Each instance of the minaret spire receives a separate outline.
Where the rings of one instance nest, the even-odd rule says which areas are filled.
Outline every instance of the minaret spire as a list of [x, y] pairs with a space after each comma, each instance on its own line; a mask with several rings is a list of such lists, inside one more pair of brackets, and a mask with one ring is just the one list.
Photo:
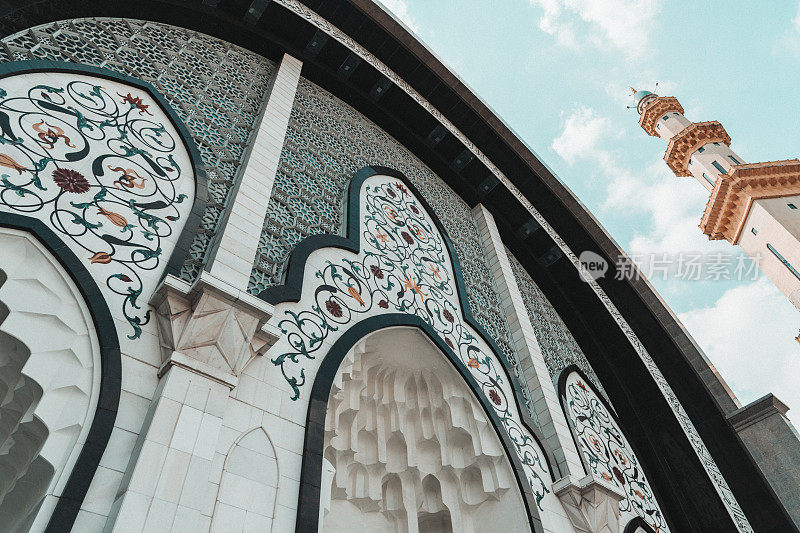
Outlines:
[[649, 91], [635, 90], [631, 87], [639, 117], [639, 124], [649, 135], [661, 138], [668, 142], [664, 160], [677, 177], [693, 177], [711, 194], [699, 224], [702, 232], [713, 240], [727, 239], [731, 244], [738, 245], [756, 262], [771, 281], [800, 309], [800, 159], [748, 164], [730, 148], [731, 138], [718, 121], [691, 122], [684, 115], [684, 109], [675, 97], [663, 97]]

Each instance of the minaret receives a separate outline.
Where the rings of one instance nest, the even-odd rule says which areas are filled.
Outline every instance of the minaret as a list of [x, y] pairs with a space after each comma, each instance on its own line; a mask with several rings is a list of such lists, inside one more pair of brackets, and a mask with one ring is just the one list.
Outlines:
[[731, 138], [720, 123], [715, 121], [694, 123], [685, 118], [682, 106], [675, 97], [662, 97], [648, 91], [637, 91], [631, 87], [639, 116], [639, 124], [649, 135], [660, 137], [668, 142], [664, 160], [677, 177], [694, 177], [710, 194], [699, 228], [712, 240], [728, 240], [731, 244], [740, 246], [745, 253], [756, 261], [763, 272], [789, 299], [800, 310], [800, 160], [796, 159], [761, 163], [745, 163], [742, 158], [730, 149]]

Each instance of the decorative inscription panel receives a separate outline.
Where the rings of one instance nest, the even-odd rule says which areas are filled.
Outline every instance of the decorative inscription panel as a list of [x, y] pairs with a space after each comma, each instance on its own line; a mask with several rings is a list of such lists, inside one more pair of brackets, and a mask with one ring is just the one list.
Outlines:
[[166, 114], [146, 91], [107, 79], [72, 73], [23, 73], [0, 79], [0, 209], [39, 218], [55, 231], [78, 257], [84, 261], [106, 297], [114, 315], [127, 321], [130, 327], [128, 337], [135, 340], [151, 317], [146, 304], [174, 247], [195, 195], [191, 160], [179, 134]]
[[298, 303], [277, 303], [273, 320], [283, 334], [271, 351], [272, 359], [294, 391], [293, 399], [297, 399], [308, 379], [313, 377], [327, 350], [350, 327], [367, 317], [392, 313], [404, 313], [418, 317], [430, 326], [456, 354], [480, 386], [514, 444], [538, 503], [549, 491], [550, 476], [544, 454], [533, 437], [521, 423], [512, 388], [499, 360], [490, 347], [465, 320], [450, 257], [441, 234], [414, 194], [399, 179], [386, 176], [372, 176], [363, 183], [360, 191], [361, 213], [360, 228], [361, 250], [358, 255], [336, 248], [324, 248], [311, 253], [305, 267], [302, 295]]
[[585, 459], [585, 463], [596, 477], [621, 489], [626, 495], [626, 499], [620, 501], [619, 506], [623, 524], [640, 515], [657, 532], [669, 532], [668, 527], [640, 464], [618, 424], [590, 383], [583, 379], [578, 372], [573, 371], [567, 376], [562, 400], [566, 414], [573, 426], [576, 439]]

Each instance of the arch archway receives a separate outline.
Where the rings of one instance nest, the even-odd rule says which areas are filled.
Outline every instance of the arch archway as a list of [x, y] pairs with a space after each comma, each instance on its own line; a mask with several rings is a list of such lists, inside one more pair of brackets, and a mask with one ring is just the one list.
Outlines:
[[50, 61], [25, 61], [0, 64], [0, 138], [4, 144], [2, 167], [8, 171], [0, 187], [0, 210], [42, 220], [86, 264], [96, 279], [101, 279], [100, 290], [115, 311], [115, 316], [129, 322], [128, 338], [137, 339], [150, 317], [143, 304], [166, 273], [178, 274], [202, 215], [207, 196], [206, 175], [197, 146], [174, 111], [154, 87], [142, 81], [104, 69], [71, 63]]
[[[623, 424], [642, 431], [629, 431], [660, 487], [670, 511], [687, 526], [694, 521], [707, 522], [681, 510], [682, 492], [665, 481], [672, 470], [697, 470], [710, 490], [724, 477], [743, 507], [755, 527], [787, 528], [791, 521], [722, 413], [732, 404], [699, 353], [651, 288], [643, 281], [601, 279], [600, 285], [631, 326], [671, 385], [679, 401], [689, 409], [688, 415], [673, 412], [618, 325], [608, 318], [609, 311], [563, 260], [549, 267], [537, 267], [537, 259], [554, 245], [550, 239], [529, 238], [528, 213], [496, 189], [482, 200], [504, 215], [497, 220], [505, 244], [523, 263], [553, 302], [585, 352], [595, 354], [592, 364], [617, 407]], [[343, 1], [334, 12], [326, 14], [333, 27], [358, 27], [360, 34], [335, 36], [328, 40], [326, 54], [312, 53], [306, 47], [318, 29], [308, 21], [317, 15], [309, 2], [260, 2], [254, 13], [245, 13], [248, 5], [232, 0], [207, 2], [198, 9], [191, 5], [180, 8], [168, 1], [146, 0], [136, 4], [136, 17], [186, 26], [236, 42], [275, 60], [285, 51], [305, 60], [304, 75], [325, 86], [356, 107], [368, 106], [376, 122], [396, 137], [408, 139], [431, 167], [465, 196], [472, 198], [478, 184], [494, 187], [494, 182], [470, 182], [449, 163], [458, 151], [438, 151], [424, 142], [431, 128], [420, 128], [419, 109], [408, 103], [404, 91], [389, 90], [376, 105], [368, 95], [374, 76], [351, 76], [347, 81], [333, 74], [348, 51], [344, 43], [361, 40], [359, 35], [377, 34], [384, 45], [369, 51], [386, 63], [392, 63], [401, 50], [409, 61], [394, 69], [416, 89], [442, 86], [448, 90], [437, 92], [437, 107], [447, 119], [459, 124], [471, 124], [475, 143], [545, 216], [572, 250], [598, 250], [612, 264], [621, 251], [556, 178], [485, 106], [425, 49], [416, 45], [399, 23], [367, 1]], [[6, 34], [55, 20], [103, 15], [129, 16], [129, 6], [94, 0], [85, 2], [28, 0], [15, 3], [0, 20]], [[678, 464], [666, 461], [646, 436], [664, 428], [679, 436], [679, 444], [691, 460]], [[697, 427], [698, 435], [683, 436], [681, 424], [690, 419]], [[724, 513], [728, 503], [717, 498], [713, 505]], [[708, 450], [691, 445], [706, 441]], [[365, 60], [360, 68], [371, 69]]]
[[626, 495], [619, 505], [620, 523], [634, 524], [632, 531], [638, 531], [637, 525], [648, 531], [670, 531], [667, 518], [662, 511], [657, 496], [637, 455], [621, 428], [614, 409], [598, 391], [596, 386], [577, 365], [572, 364], [561, 371], [558, 376], [558, 391], [560, 402], [586, 473], [594, 476], [614, 486]]
[[[64, 370], [61, 378], [75, 377], [73, 386], [61, 387], [63, 402], [83, 396], [93, 398], [86, 408], [87, 417], [78, 423], [71, 418], [85, 411], [71, 406], [71, 415], [62, 417], [81, 429], [76, 436], [61, 440], [62, 451], [75, 442], [66, 461], [53, 460], [56, 438], [71, 432], [38, 416], [46, 432], [38, 431], [40, 441], [44, 440], [39, 456], [50, 454], [51, 460], [34, 459], [34, 465], [51, 480], [44, 500], [34, 516], [36, 526], [67, 530], [75, 519], [109, 440], [119, 403], [121, 380], [119, 339], [114, 319], [128, 320], [132, 329], [121, 333], [135, 338], [146, 314], [138, 315], [141, 305], [130, 307], [131, 297], [146, 299], [149, 291], [165, 273], [177, 273], [187, 253], [192, 233], [199, 223], [206, 197], [205, 173], [197, 148], [177, 115], [152, 86], [121, 74], [91, 66], [47, 61], [26, 61], [0, 64], [0, 78], [3, 82], [0, 134], [7, 139], [25, 135], [36, 141], [27, 145], [30, 152], [4, 150], [4, 167], [13, 167], [2, 188], [4, 199], [0, 204], [0, 227], [21, 230], [31, 234], [54, 258], [68, 278], [73, 281], [89, 311], [99, 350], [98, 361], [86, 367], [97, 372], [99, 383], [89, 386], [87, 377], [79, 378]], [[170, 144], [162, 144], [134, 164], [120, 164], [126, 150], [101, 152], [98, 127], [102, 119], [135, 128], [140, 148], [161, 136], [162, 143], [170, 136], [174, 147], [184, 152], [173, 160]], [[182, 204], [178, 212], [168, 212], [171, 203], [163, 198], [145, 197], [148, 190], [142, 177], [168, 179], [179, 170], [172, 162], [181, 162], [182, 176], [189, 178], [173, 196], [173, 203]], [[126, 241], [124, 231], [135, 220], [154, 234], [163, 232], [147, 223], [169, 225], [180, 219], [179, 227], [171, 227], [167, 233], [167, 246], [137, 247]], [[124, 265], [112, 271], [114, 250], [127, 251], [143, 260], [148, 252], [166, 255], [157, 268], [148, 265], [139, 272], [126, 272]], [[68, 207], [84, 211], [66, 222], [51, 213], [61, 197], [72, 201]], [[45, 143], [44, 149], [51, 157], [45, 166], [30, 164], [38, 142]], [[90, 231], [99, 229], [95, 248], [82, 241], [81, 232], [68, 229], [70, 224]], [[37, 406], [43, 406], [55, 396], [43, 387], [41, 394], [32, 395]], [[133, 216], [120, 207], [133, 205], [119, 195], [128, 190], [134, 198]], [[46, 124], [54, 132], [52, 138], [35, 135]], [[57, 357], [48, 362], [51, 372], [61, 367]], [[41, 489], [29, 483], [30, 495]], [[116, 203], [97, 204], [114, 196]], [[106, 112], [100, 102], [119, 112]], [[160, 121], [160, 125], [148, 122], [148, 116]], [[11, 507], [22, 509], [25, 505], [19, 502]], [[70, 102], [82, 98], [83, 106]], [[28, 192], [28, 184], [37, 192]], [[43, 327], [31, 331], [42, 333]], [[105, 281], [99, 287], [95, 280]]]
[[[416, 317], [400, 313], [368, 318], [354, 325], [330, 348], [317, 372], [310, 394], [304, 448], [296, 529], [300, 531], [316, 530], [319, 526], [319, 506], [324, 500], [321, 494], [324, 476], [325, 460], [325, 431], [329, 400], [334, 383], [340, 376], [340, 367], [348, 355], [361, 343], [371, 335], [399, 328], [413, 331], [428, 342], [463, 382], [474, 397], [489, 423], [490, 431], [496, 436], [509, 463], [524, 504], [527, 520], [532, 531], [543, 531], [536, 497], [526, 477], [525, 469], [516, 452], [516, 447], [509, 437], [490, 400], [481, 390], [480, 386], [455, 353], [426, 322]], [[532, 432], [539, 446], [545, 451], [548, 467], [552, 468], [555, 463], [551, 453], [544, 447], [537, 429], [533, 426]]]
[[527, 508], [528, 520], [534, 530], [542, 530], [538, 512], [550, 491], [556, 465], [522, 403], [519, 386], [506, 358], [472, 316], [456, 254], [441, 224], [420, 194], [399, 171], [383, 167], [364, 167], [353, 176], [347, 194], [346, 236], [313, 236], [302, 241], [291, 254], [284, 285], [273, 287], [259, 295], [276, 306], [273, 322], [284, 334], [271, 350], [272, 360], [293, 390], [292, 400], [306, 399], [308, 381], [314, 380], [306, 428], [306, 443], [297, 526], [302, 531], [317, 528], [320, 503], [320, 483], [323, 467], [322, 438], [331, 377], [347, 351], [365, 334], [390, 326], [411, 326], [421, 328], [451, 360], [490, 413], [493, 429], [498, 433], [509, 457]]
[[271, 532], [277, 503], [279, 472], [278, 463], [274, 447], [266, 431], [261, 427], [257, 427], [243, 433], [230, 448], [224, 462], [211, 525], [213, 531], [226, 529], [227, 510], [238, 508], [246, 513], [246, 521], [249, 527]]
[[508, 531], [528, 531], [529, 527], [525, 509], [506, 451], [474, 394], [442, 352], [417, 328], [382, 328], [360, 340], [346, 355], [336, 372], [328, 399], [323, 456], [334, 467], [330, 485], [322, 484], [323, 502], [331, 494], [330, 511], [321, 522], [322, 532], [347, 531], [355, 521], [374, 531], [486, 531], [493, 523]]

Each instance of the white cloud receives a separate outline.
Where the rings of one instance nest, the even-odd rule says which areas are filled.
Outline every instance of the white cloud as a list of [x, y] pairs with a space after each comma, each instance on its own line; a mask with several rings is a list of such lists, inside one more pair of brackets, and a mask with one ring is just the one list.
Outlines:
[[[599, 114], [591, 108], [583, 106], [574, 110], [565, 118], [561, 134], [553, 141], [551, 148], [571, 166], [580, 161], [587, 162], [600, 173], [599, 178], [606, 181], [606, 196], [601, 208], [603, 214], [617, 218], [632, 216], [637, 220], [633, 236], [624, 247], [645, 273], [649, 271], [649, 258], [660, 259], [665, 253], [674, 259], [680, 252], [723, 253], [737, 253], [727, 243], [709, 241], [698, 228], [708, 195], [692, 178], [676, 178], [660, 157], [644, 168], [633, 170], [621, 163], [622, 156], [610, 147], [613, 140], [624, 138], [624, 131], [615, 128], [612, 120]], [[671, 270], [676, 271], [678, 263], [674, 261]]]
[[795, 16], [792, 20], [793, 26], [794, 24], [794, 28], [799, 34], [800, 32], [800, 2], [798, 5], [797, 12]]
[[788, 415], [795, 420], [800, 420], [800, 368], [798, 361], [800, 346], [793, 338], [798, 332], [798, 312], [767, 278], [761, 277], [758, 281], [728, 290], [713, 306], [688, 311], [679, 315], [681, 321], [704, 350], [713, 364], [745, 405], [771, 391], [792, 409]]
[[[611, 46], [620, 50], [632, 57], [641, 55], [646, 49], [650, 33], [654, 29], [656, 16], [659, 12], [662, 0], [529, 0], [533, 6], [542, 8], [543, 12], [539, 20], [539, 29], [554, 36], [559, 44], [574, 48], [587, 45]], [[575, 35], [587, 35], [585, 39], [578, 39]]]
[[726, 247], [721, 243], [710, 242], [698, 227], [707, 199], [707, 192], [692, 178], [677, 178], [660, 158], [650, 165], [638, 178], [638, 183], [627, 183], [622, 179], [611, 180], [610, 193], [603, 208], [610, 209], [625, 209], [649, 213], [651, 225], [646, 231], [637, 231], [627, 248], [633, 253], [650, 254], [703, 251], [708, 252]]
[[377, 3], [389, 11], [412, 31], [416, 34], [420, 34], [420, 27], [416, 21], [409, 15], [408, 8], [408, 3], [404, 0], [373, 0]]
[[791, 27], [784, 29], [773, 43], [773, 54], [781, 56], [787, 52], [794, 54], [800, 54], [800, 2], [798, 4], [795, 15], [791, 20]]
[[565, 121], [561, 135], [554, 140], [551, 146], [556, 153], [570, 165], [574, 163], [579, 159], [588, 159], [601, 164], [605, 167], [613, 164], [611, 154], [601, 146], [603, 141], [614, 129], [611, 122], [608, 118], [600, 116], [591, 108], [583, 106], [572, 111]]

